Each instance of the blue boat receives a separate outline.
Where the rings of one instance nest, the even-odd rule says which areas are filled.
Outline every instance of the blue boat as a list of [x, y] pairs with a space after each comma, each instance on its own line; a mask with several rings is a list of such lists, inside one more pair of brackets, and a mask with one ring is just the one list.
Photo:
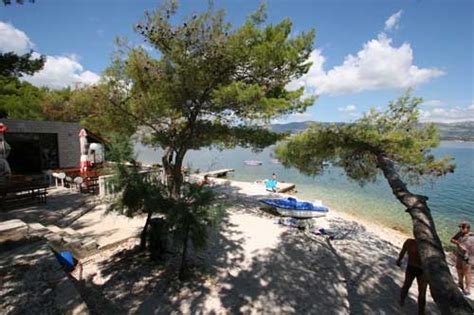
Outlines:
[[280, 215], [298, 218], [310, 218], [324, 216], [330, 210], [326, 207], [319, 201], [313, 203], [306, 201], [299, 201], [295, 198], [289, 197], [290, 198], [272, 199], [261, 199], [259, 201], [268, 206], [275, 208]]

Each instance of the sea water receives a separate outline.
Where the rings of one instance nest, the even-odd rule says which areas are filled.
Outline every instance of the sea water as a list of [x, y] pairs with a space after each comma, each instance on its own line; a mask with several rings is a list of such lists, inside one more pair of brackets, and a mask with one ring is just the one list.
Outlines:
[[[291, 182], [296, 184], [298, 198], [310, 200], [320, 199], [330, 207], [375, 222], [410, 233], [411, 229], [411, 221], [403, 206], [394, 197], [385, 179], [381, 175], [375, 183], [371, 183], [361, 186], [357, 183], [348, 179], [340, 168], [329, 166], [324, 173], [314, 177], [304, 175], [293, 168], [286, 168], [280, 164], [274, 163], [273, 146], [259, 152], [254, 152], [250, 149], [238, 148], [222, 151], [215, 149], [206, 149], [188, 152], [184, 165], [196, 170], [207, 171], [225, 168], [232, 168], [236, 170], [228, 176], [231, 180], [252, 181], [270, 178], [273, 172], [277, 175], [279, 181]], [[456, 168], [455, 172], [433, 182], [425, 181], [419, 186], [409, 185], [409, 190], [429, 197], [428, 204], [431, 208], [438, 232], [445, 243], [456, 232], [458, 223], [463, 220], [474, 221], [474, 142], [443, 142], [432, 152], [438, 157], [449, 155], [455, 158]], [[137, 144], [136, 149], [138, 160], [148, 163], [161, 163], [160, 152]], [[248, 166], [244, 164], [244, 160], [259, 160], [264, 163], [260, 166]]]

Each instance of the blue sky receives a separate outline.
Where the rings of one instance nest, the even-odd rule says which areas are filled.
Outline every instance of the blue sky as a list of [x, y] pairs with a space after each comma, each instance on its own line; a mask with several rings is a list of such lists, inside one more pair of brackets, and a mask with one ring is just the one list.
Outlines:
[[[425, 104], [421, 107], [423, 120], [451, 122], [455, 121], [474, 120], [473, 84], [474, 64], [473, 58], [474, 48], [474, 1], [468, 0], [420, 1], [356, 0], [293, 1], [287, 0], [268, 0], [269, 23], [288, 17], [294, 22], [294, 34], [312, 28], [316, 28], [316, 40], [311, 58], [314, 64], [309, 74], [297, 82], [290, 84], [289, 88], [304, 86], [308, 92], [321, 95], [315, 104], [304, 114], [287, 117], [280, 121], [314, 120], [323, 121], [352, 121], [371, 107], [385, 107], [389, 100], [396, 98], [409, 86], [415, 87], [414, 94], [425, 98]], [[95, 82], [104, 68], [109, 64], [114, 47], [113, 41], [116, 36], [124, 36], [134, 43], [141, 44], [141, 39], [132, 30], [133, 25], [141, 19], [144, 11], [153, 9], [160, 1], [122, 0], [36, 0], [35, 4], [0, 6], [0, 51], [26, 52], [31, 48], [40, 53], [48, 56], [48, 63], [43, 72], [27, 79], [34, 84], [54, 87]], [[238, 27], [248, 14], [258, 7], [260, 1], [235, 0], [231, 1], [215, 1], [216, 7], [226, 9], [229, 22]], [[208, 1], [195, 0], [191, 1], [180, 1], [180, 13], [187, 14], [204, 10]]]

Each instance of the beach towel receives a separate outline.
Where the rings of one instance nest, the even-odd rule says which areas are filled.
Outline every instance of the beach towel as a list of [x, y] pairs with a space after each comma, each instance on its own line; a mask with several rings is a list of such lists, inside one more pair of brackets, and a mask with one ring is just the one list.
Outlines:
[[266, 190], [276, 191], [277, 185], [278, 182], [276, 180], [272, 179], [270, 180], [266, 180], [265, 182], [265, 186]]

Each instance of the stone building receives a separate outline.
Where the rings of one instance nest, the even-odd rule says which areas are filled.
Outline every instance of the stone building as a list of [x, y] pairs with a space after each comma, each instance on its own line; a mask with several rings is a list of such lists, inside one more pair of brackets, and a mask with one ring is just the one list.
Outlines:
[[[11, 146], [11, 151], [8, 160], [13, 173], [20, 174], [31, 174], [38, 173], [44, 170], [62, 168], [66, 168], [79, 167], [80, 161], [80, 151], [79, 132], [82, 127], [77, 123], [71, 123], [51, 121], [35, 121], [4, 119], [0, 119], [8, 128], [5, 134], [5, 140]], [[91, 142], [101, 142], [98, 138], [89, 133], [88, 140]]]

